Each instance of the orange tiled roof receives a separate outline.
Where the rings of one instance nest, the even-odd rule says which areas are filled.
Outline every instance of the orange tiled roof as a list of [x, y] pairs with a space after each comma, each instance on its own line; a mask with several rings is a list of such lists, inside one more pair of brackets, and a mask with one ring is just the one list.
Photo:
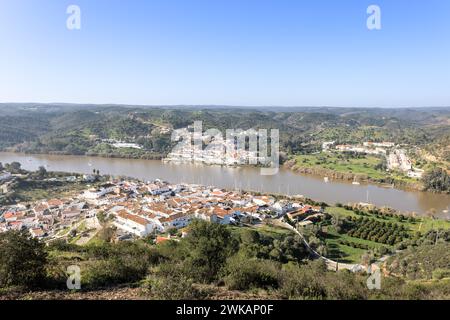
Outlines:
[[125, 211], [126, 210], [122, 210], [118, 212], [118, 216], [124, 219], [133, 221], [134, 222], [144, 226], [148, 224], [149, 223], [145, 218], [135, 215], [130, 214]]

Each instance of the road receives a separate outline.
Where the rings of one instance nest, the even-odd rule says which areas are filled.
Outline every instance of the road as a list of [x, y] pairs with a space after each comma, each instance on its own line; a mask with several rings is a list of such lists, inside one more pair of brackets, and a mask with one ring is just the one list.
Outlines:
[[333, 271], [340, 270], [349, 270], [353, 272], [357, 272], [365, 269], [365, 267], [359, 264], [351, 264], [339, 263], [335, 261], [325, 257], [321, 255], [311, 247], [304, 237], [303, 234], [289, 224], [278, 219], [276, 220], [271, 220], [274, 224], [292, 231], [299, 235], [305, 245], [310, 252], [316, 259], [320, 259], [324, 260], [326, 264], [328, 269]]

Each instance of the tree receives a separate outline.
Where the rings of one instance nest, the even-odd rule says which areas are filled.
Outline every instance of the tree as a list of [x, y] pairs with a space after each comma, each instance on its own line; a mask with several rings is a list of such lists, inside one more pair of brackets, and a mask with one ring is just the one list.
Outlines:
[[369, 253], [371, 252], [365, 252], [361, 257], [361, 264], [364, 266], [369, 266], [373, 261], [373, 256]]
[[13, 162], [9, 164], [6, 164], [6, 169], [12, 173], [15, 174], [17, 174], [21, 172], [21, 164], [18, 162]]
[[188, 256], [185, 263], [185, 270], [194, 280], [204, 282], [210, 282], [217, 279], [220, 271], [224, 265], [227, 258], [237, 251], [237, 244], [230, 232], [225, 226], [219, 224], [196, 220], [190, 226], [190, 231], [187, 237], [183, 239], [186, 246], [186, 253]]
[[250, 244], [259, 243], [260, 239], [259, 234], [257, 231], [250, 229], [244, 229], [240, 234], [240, 238], [242, 243], [245, 244]]
[[317, 251], [320, 255], [325, 256], [329, 255], [328, 254], [328, 248], [326, 244], [322, 244], [318, 246]]
[[44, 166], [40, 166], [38, 169], [38, 176], [39, 178], [43, 178], [47, 175], [47, 171]]
[[101, 229], [98, 234], [98, 238], [103, 241], [107, 242], [111, 242], [111, 241], [115, 235], [115, 229], [109, 226], [108, 226]]
[[424, 183], [425, 187], [426, 190], [444, 192], [450, 193], [450, 176], [441, 168], [435, 168], [430, 171], [425, 173], [422, 179]]
[[22, 286], [32, 288], [39, 286], [45, 278], [45, 272], [47, 261], [47, 255], [44, 244], [33, 238], [25, 231], [10, 231], [0, 234], [0, 287], [17, 286]]

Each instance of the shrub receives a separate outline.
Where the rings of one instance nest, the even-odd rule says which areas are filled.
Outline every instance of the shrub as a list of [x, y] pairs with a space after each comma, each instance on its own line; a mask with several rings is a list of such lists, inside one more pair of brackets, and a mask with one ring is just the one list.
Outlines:
[[281, 276], [281, 280], [280, 293], [287, 298], [292, 299], [320, 299], [326, 297], [326, 292], [322, 282], [321, 282], [326, 272], [326, 266], [322, 260], [318, 260], [310, 263], [308, 265], [299, 267], [298, 265], [290, 264], [284, 266]]
[[91, 288], [98, 288], [111, 286], [124, 283], [135, 282], [144, 278], [147, 271], [147, 265], [143, 262], [136, 264], [137, 261], [131, 261], [128, 259], [122, 259], [119, 257], [106, 260], [96, 261], [91, 264], [84, 270], [82, 270], [82, 285]]
[[103, 287], [125, 283], [135, 282], [144, 278], [146, 275], [150, 266], [159, 263], [162, 259], [159, 253], [155, 250], [146, 245], [139, 243], [122, 242], [117, 244], [104, 244], [97, 246], [89, 246], [89, 256], [95, 260], [88, 263], [82, 271], [82, 284], [90, 288]]
[[157, 271], [153, 273], [144, 280], [142, 285], [144, 289], [146, 289], [153, 299], [160, 300], [185, 300], [200, 299], [204, 297], [204, 293], [194, 287], [192, 279], [191, 279], [182, 272], [182, 268], [177, 265], [162, 264]]
[[44, 244], [33, 238], [25, 231], [20, 232], [16, 231], [10, 231], [0, 234], [0, 287], [15, 286], [22, 286], [30, 288], [36, 287], [42, 284], [45, 277], [45, 270], [47, 263], [47, 254], [44, 247]]
[[444, 278], [450, 277], [450, 269], [446, 269], [438, 268], [439, 269], [435, 269], [432, 274], [433, 279], [437, 279], [440, 280]]
[[277, 288], [279, 283], [279, 265], [273, 261], [257, 259], [248, 260], [245, 256], [238, 254], [228, 260], [225, 270], [225, 275], [224, 280], [229, 289], [234, 290], [247, 290], [253, 288]]

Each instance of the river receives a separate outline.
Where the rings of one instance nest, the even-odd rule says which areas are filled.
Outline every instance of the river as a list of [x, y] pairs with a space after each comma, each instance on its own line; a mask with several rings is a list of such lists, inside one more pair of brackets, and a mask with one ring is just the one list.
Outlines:
[[56, 171], [86, 173], [91, 173], [94, 168], [100, 170], [100, 173], [118, 176], [123, 175], [146, 180], [158, 178], [175, 183], [183, 182], [212, 185], [223, 188], [235, 188], [273, 193], [296, 195], [300, 194], [318, 201], [323, 201], [329, 204], [355, 202], [368, 202], [380, 206], [388, 206], [404, 212], [415, 212], [422, 215], [428, 211], [434, 209], [439, 217], [450, 218], [450, 213], [444, 211], [450, 208], [450, 195], [436, 194], [427, 192], [409, 191], [401, 190], [368, 184], [354, 185], [350, 183], [337, 180], [326, 182], [321, 177], [297, 174], [288, 169], [281, 168], [278, 174], [271, 176], [261, 176], [259, 168], [249, 167], [236, 168], [195, 164], [182, 164], [164, 163], [158, 160], [115, 159], [109, 158], [78, 156], [38, 155], [0, 152], [0, 162], [5, 163], [16, 161], [21, 163], [23, 168], [27, 170], [35, 170], [40, 166], [45, 166], [48, 171]]

